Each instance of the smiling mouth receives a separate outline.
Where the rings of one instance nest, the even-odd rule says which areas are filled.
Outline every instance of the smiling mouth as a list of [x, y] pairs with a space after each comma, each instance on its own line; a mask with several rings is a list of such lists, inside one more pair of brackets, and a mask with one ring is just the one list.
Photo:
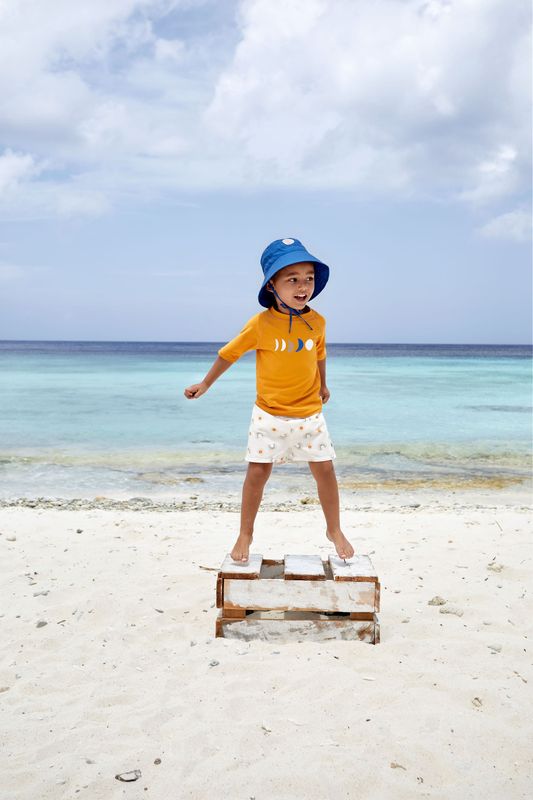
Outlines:
[[293, 298], [300, 302], [305, 302], [306, 298], [307, 300], [307, 296], [306, 294], [304, 295], [297, 295]]

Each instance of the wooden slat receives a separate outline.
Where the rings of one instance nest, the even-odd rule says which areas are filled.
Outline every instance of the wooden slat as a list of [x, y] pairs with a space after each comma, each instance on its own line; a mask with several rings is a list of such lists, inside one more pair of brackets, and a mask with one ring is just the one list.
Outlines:
[[240, 620], [225, 619], [219, 616], [216, 625], [216, 635], [246, 641], [254, 639], [268, 641], [285, 642], [296, 641], [304, 639], [315, 641], [342, 640], [357, 640], [372, 643], [379, 641], [379, 624], [376, 617], [375, 621], [365, 620], [354, 620], [349, 618], [337, 619], [277, 619], [267, 618], [263, 619], [250, 615], [246, 619]]
[[259, 578], [263, 556], [258, 554], [250, 554], [248, 561], [244, 563], [234, 562], [228, 553], [220, 569], [220, 574], [225, 578], [239, 578], [252, 579]]
[[370, 580], [333, 581], [264, 579], [256, 580], [234, 580], [225, 578], [224, 583], [224, 607], [263, 610], [295, 610], [352, 612], [357, 611], [376, 611], [376, 583]]
[[224, 607], [221, 613], [224, 618], [236, 618], [241, 619], [246, 617], [246, 609], [232, 609]]
[[224, 581], [220, 572], [219, 572], [217, 576], [216, 593], [216, 607], [220, 609], [223, 605], [223, 591]]
[[345, 561], [337, 556], [330, 555], [329, 560], [334, 580], [337, 581], [378, 581], [376, 571], [368, 555], [357, 554]]
[[351, 612], [348, 618], [355, 620], [365, 620], [376, 621], [377, 619], [375, 612]]
[[285, 555], [284, 560], [285, 567], [284, 570], [284, 578], [294, 580], [326, 580], [323, 561], [318, 555]]

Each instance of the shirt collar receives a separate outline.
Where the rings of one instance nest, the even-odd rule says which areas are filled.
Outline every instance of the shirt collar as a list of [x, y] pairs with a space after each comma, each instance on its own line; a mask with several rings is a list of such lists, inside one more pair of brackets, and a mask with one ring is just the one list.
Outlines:
[[[275, 317], [281, 319], [286, 319], [290, 317], [289, 313], [285, 313], [281, 312], [273, 306], [269, 306], [268, 311]], [[301, 313], [305, 316], [313, 314], [313, 309], [309, 308]]]

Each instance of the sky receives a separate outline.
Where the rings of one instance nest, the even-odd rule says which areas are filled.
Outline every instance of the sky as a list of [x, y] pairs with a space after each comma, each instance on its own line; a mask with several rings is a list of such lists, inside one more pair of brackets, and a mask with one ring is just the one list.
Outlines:
[[0, 0], [0, 339], [172, 341], [228, 341], [260, 309], [256, 297], [261, 283], [260, 253], [273, 238], [297, 238], [331, 268], [330, 282], [312, 305], [326, 316], [329, 342], [530, 344], [532, 319], [531, 250], [531, 12], [528, 0], [229, 0], [46, 0]]

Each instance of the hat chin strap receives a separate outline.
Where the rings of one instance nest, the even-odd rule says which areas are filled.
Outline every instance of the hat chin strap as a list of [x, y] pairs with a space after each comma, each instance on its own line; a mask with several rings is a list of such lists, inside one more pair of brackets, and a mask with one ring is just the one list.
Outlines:
[[311, 330], [313, 330], [312, 326], [308, 322], [302, 315], [303, 312], [301, 312], [283, 302], [276, 291], [272, 283], [270, 283], [271, 290], [279, 302], [281, 306], [289, 310], [289, 334], [291, 331], [293, 314], [300, 318], [308, 327]]

